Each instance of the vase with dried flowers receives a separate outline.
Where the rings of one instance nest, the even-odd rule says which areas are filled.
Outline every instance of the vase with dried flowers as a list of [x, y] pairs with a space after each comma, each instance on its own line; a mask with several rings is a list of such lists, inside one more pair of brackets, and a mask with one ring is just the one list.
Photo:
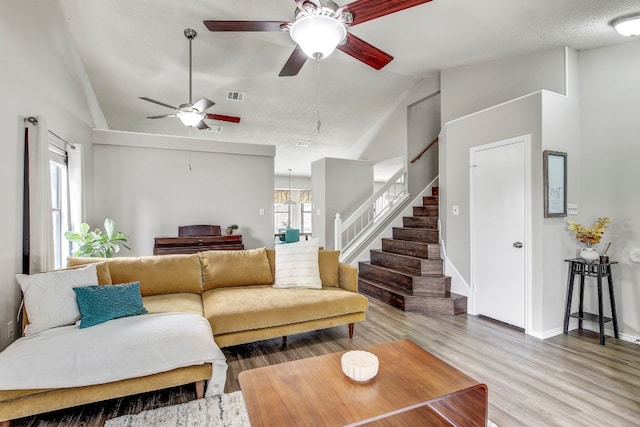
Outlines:
[[610, 222], [608, 216], [603, 218], [598, 218], [591, 228], [587, 228], [577, 222], [569, 220], [567, 228], [575, 233], [576, 239], [583, 243], [585, 243], [586, 247], [581, 249], [580, 254], [581, 257], [588, 260], [595, 260], [599, 258], [598, 251], [594, 248], [592, 246], [599, 243]]

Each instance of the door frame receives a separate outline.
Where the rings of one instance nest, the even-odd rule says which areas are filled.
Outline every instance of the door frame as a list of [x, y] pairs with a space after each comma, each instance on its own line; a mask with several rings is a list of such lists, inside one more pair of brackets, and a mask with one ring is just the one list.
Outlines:
[[468, 304], [469, 314], [477, 315], [475, 296], [476, 289], [475, 280], [475, 250], [476, 246], [474, 221], [476, 208], [474, 201], [475, 189], [474, 175], [472, 172], [475, 154], [477, 152], [512, 144], [524, 143], [524, 161], [525, 165], [524, 199], [525, 205], [524, 210], [525, 220], [524, 264], [525, 300], [524, 304], [525, 310], [525, 333], [528, 334], [532, 326], [532, 296], [531, 292], [532, 274], [531, 270], [532, 260], [531, 244], [532, 240], [532, 194], [531, 187], [532, 183], [531, 174], [531, 133], [469, 148], [469, 172], [470, 185], [469, 198], [470, 214], [469, 218], [470, 236], [469, 254], [470, 268], [470, 278]]

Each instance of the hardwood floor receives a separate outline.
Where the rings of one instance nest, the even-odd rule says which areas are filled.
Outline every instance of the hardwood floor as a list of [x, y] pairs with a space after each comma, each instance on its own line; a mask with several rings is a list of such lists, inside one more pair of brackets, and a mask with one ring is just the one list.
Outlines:
[[[397, 339], [408, 338], [469, 375], [487, 384], [489, 388], [489, 418], [500, 427], [515, 426], [631, 426], [640, 424], [640, 346], [608, 337], [605, 346], [599, 346], [597, 334], [572, 332], [545, 340], [528, 337], [521, 331], [486, 319], [468, 315], [446, 316], [428, 316], [417, 313], [406, 313], [371, 299], [366, 321], [356, 324], [354, 338], [349, 340], [347, 326], [290, 336], [283, 347], [281, 338], [223, 349], [229, 365], [228, 376], [225, 392], [238, 391], [237, 373], [247, 369], [334, 352], [361, 348]], [[192, 385], [156, 392], [13, 421], [12, 426], [101, 426], [105, 419], [153, 408], [184, 402], [196, 398]]]

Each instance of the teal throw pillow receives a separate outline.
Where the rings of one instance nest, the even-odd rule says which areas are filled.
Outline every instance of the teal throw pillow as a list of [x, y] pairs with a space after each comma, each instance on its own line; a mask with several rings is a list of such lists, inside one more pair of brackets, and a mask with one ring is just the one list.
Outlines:
[[77, 287], [72, 289], [76, 292], [78, 307], [81, 315], [80, 328], [84, 328], [92, 326], [114, 319], [147, 313], [147, 310], [143, 306], [139, 282], [132, 282], [123, 284], [113, 285]]

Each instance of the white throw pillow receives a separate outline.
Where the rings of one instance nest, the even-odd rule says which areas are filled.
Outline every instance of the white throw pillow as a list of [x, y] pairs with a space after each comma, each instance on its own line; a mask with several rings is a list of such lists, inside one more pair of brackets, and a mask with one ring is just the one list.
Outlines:
[[75, 293], [72, 288], [93, 285], [98, 285], [97, 273], [95, 264], [90, 264], [85, 267], [69, 270], [62, 270], [29, 275], [17, 274], [16, 278], [21, 287], [29, 322], [25, 329], [25, 336], [33, 335], [39, 332], [56, 327], [73, 324], [81, 318]]
[[311, 240], [294, 243], [281, 244], [275, 245], [275, 277], [274, 288], [301, 288], [322, 289], [322, 284], [319, 272], [318, 254], [319, 248], [319, 243], [318, 239], [309, 239]]

